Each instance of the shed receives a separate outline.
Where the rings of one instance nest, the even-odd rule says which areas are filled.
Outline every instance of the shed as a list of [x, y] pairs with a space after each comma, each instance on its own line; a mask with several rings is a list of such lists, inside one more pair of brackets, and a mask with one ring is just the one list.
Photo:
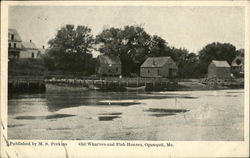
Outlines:
[[145, 62], [141, 65], [140, 70], [140, 76], [143, 77], [166, 77], [170, 78], [178, 76], [177, 75], [178, 68], [176, 64], [171, 57], [148, 57]]
[[230, 66], [227, 61], [223, 61], [211, 60], [213, 61], [209, 64], [208, 69], [208, 77], [211, 78], [215, 77], [218, 78], [230, 78]]
[[97, 57], [96, 68], [96, 73], [102, 76], [117, 76], [121, 75], [121, 63], [120, 58], [116, 56], [104, 55], [100, 55]]

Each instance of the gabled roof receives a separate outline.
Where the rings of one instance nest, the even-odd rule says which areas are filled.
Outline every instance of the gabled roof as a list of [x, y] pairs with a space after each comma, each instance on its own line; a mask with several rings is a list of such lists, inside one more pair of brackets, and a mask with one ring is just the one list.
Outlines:
[[22, 41], [22, 40], [19, 34], [16, 29], [10, 29], [12, 28], [8, 29], [8, 39], [10, 42], [12, 33], [14, 36], [14, 40], [12, 41]]
[[116, 65], [120, 65], [121, 63], [120, 58], [115, 56], [100, 55], [98, 57], [99, 62], [103, 64], [104, 64], [113, 65], [111, 64]]
[[37, 49], [36, 45], [32, 42], [22, 42], [22, 47], [28, 49]]
[[[232, 62], [231, 66], [240, 66], [244, 65], [244, 57], [240, 56], [237, 56]], [[238, 59], [240, 61], [238, 64]]]
[[227, 61], [224, 61], [212, 60], [212, 64], [213, 62], [215, 66], [218, 67], [230, 67], [230, 66]]
[[150, 57], [148, 58], [147, 58], [145, 62], [140, 66], [143, 67], [161, 67], [165, 65], [167, 63], [172, 63], [173, 61], [171, 57]]

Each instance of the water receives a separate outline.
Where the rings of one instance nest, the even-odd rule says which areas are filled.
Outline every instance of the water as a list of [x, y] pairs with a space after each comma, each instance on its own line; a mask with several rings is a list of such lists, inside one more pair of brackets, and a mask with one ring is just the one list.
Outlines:
[[138, 93], [134, 92], [103, 92], [83, 90], [58, 90], [52, 89], [43, 94], [24, 94], [11, 96], [8, 101], [8, 139], [55, 139], [78, 140], [170, 140], [183, 141], [187, 140], [222, 141], [238, 141], [243, 140], [244, 135], [243, 131], [244, 105], [244, 90], [197, 91], [167, 92], [150, 92], [152, 93], [142, 92]]

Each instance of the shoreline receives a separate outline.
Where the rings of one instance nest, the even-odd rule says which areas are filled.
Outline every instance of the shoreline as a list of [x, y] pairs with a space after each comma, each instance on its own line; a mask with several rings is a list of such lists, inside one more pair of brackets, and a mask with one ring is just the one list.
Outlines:
[[28, 92], [29, 93], [37, 92], [45, 93], [49, 91], [64, 91], [62, 90], [71, 91], [80, 91], [78, 92], [90, 90], [105, 92], [112, 91], [117, 92], [132, 91], [139, 92], [144, 91], [148, 92], [167, 91], [186, 91], [209, 90], [216, 90], [239, 89], [244, 89], [244, 78], [232, 79], [203, 78], [201, 79], [179, 79], [157, 78], [123, 78], [109, 77], [111, 78], [91, 79], [43, 79], [42, 83], [45, 87], [41, 88], [39, 79], [38, 86], [32, 86], [32, 81], [27, 81], [27, 83], [21, 83], [20, 80], [10, 82], [8, 88], [8, 92], [15, 93], [24, 93]]

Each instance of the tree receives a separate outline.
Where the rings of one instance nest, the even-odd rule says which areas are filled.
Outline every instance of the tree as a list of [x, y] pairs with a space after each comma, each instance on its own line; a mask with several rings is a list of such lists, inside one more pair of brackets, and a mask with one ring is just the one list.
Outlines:
[[128, 76], [132, 73], [139, 73], [140, 67], [141, 64], [146, 60], [150, 45], [151, 39], [150, 35], [146, 33], [144, 29], [142, 27], [136, 26], [125, 26], [123, 29], [115, 28], [104, 29], [96, 38], [96, 43], [101, 44], [102, 44], [101, 48], [99, 49], [101, 53], [109, 55], [112, 55], [120, 57], [122, 64], [122, 71], [123, 75]]
[[77, 26], [75, 29], [74, 25], [67, 25], [58, 30], [56, 36], [48, 42], [49, 46], [49, 48], [47, 52], [49, 57], [53, 58], [55, 63], [55, 68], [67, 71], [75, 72], [76, 71], [80, 72], [83, 71], [87, 71], [87, 63], [91, 60], [92, 56], [87, 54], [91, 51], [94, 42], [93, 37], [91, 34], [91, 29], [85, 26]]
[[187, 53], [189, 54], [182, 55], [181, 58], [179, 58], [177, 63], [178, 67], [178, 73], [180, 78], [196, 78], [200, 76], [197, 71], [198, 61], [198, 56], [196, 54], [192, 53]]
[[156, 35], [153, 35], [151, 39], [149, 54], [148, 56], [153, 57], [169, 56], [171, 56], [171, 48], [167, 46], [168, 43], [163, 39], [160, 37]]
[[220, 43], [216, 42], [218, 43], [213, 43], [206, 45], [203, 49], [199, 51], [199, 73], [203, 75], [207, 73], [208, 66], [211, 62], [213, 60], [226, 60], [231, 66], [231, 63], [236, 56], [236, 48], [232, 44], [226, 43]]

